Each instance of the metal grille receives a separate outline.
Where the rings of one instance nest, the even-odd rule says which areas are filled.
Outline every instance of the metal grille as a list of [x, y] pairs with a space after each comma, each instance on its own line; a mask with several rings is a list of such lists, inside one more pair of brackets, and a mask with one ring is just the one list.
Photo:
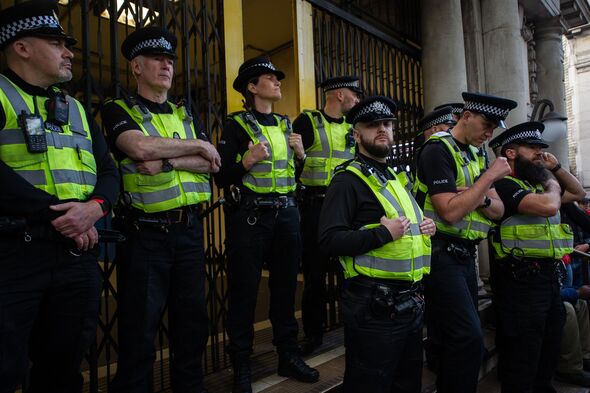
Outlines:
[[[132, 91], [134, 83], [126, 61], [120, 53], [120, 43], [137, 27], [154, 24], [166, 27], [177, 36], [179, 45], [174, 82], [170, 94], [173, 99], [184, 97], [188, 101], [194, 114], [198, 114], [213, 143], [217, 143], [226, 110], [226, 102], [223, 33], [223, 0], [118, 0], [60, 0], [60, 21], [67, 32], [79, 40], [74, 49], [74, 79], [64, 89], [84, 103], [87, 110], [100, 121], [98, 117], [101, 107], [107, 98], [120, 95], [121, 89]], [[224, 353], [225, 339], [223, 322], [226, 306], [225, 258], [222, 241], [221, 211], [217, 208], [204, 221], [207, 284], [206, 288], [210, 322], [210, 343], [203, 363], [206, 374], [228, 366]], [[115, 247], [105, 247], [102, 251], [100, 266], [103, 274], [104, 282], [96, 343], [92, 347], [86, 362], [82, 367], [89, 380], [84, 391], [94, 392], [104, 391], [114, 374], [118, 346], [117, 339], [117, 308], [116, 265], [112, 263]], [[157, 358], [152, 375], [153, 392], [165, 391], [170, 388], [168, 365], [168, 324], [165, 312], [156, 340]], [[21, 1], [2, 2], [2, 9]], [[104, 16], [103, 11], [108, 11], [109, 17]], [[217, 190], [213, 198], [220, 196]]]
[[[310, 2], [315, 5], [313, 15], [315, 55], [315, 73], [316, 81], [322, 81], [330, 77], [340, 75], [355, 75], [360, 77], [366, 95], [383, 95], [393, 98], [398, 106], [398, 122], [394, 137], [395, 141], [392, 157], [394, 165], [405, 167], [411, 163], [413, 152], [413, 140], [418, 120], [423, 116], [423, 90], [422, 71], [419, 48], [403, 43], [394, 37], [386, 36], [381, 32], [378, 36], [372, 33], [379, 33], [371, 26], [363, 23], [323, 1], [311, 0]], [[316, 89], [317, 102], [324, 106], [324, 97], [320, 89]], [[419, 15], [406, 15], [407, 19], [418, 18]]]

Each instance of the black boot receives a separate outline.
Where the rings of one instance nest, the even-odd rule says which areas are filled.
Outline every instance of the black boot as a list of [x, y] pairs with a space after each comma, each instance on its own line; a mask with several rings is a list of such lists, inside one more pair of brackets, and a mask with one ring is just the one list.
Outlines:
[[278, 375], [285, 377], [291, 377], [302, 382], [306, 382], [313, 383], [319, 381], [319, 371], [308, 366], [296, 352], [284, 352], [279, 354], [279, 358]]
[[232, 393], [252, 393], [251, 378], [250, 362], [249, 355], [232, 355], [233, 378], [233, 382]]

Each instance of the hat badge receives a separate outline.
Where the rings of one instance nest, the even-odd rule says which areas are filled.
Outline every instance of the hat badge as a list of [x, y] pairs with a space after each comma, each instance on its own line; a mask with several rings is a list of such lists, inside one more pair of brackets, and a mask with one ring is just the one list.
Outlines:
[[160, 37], [158, 41], [156, 42], [160, 45], [159, 46], [165, 49], [170, 51], [172, 50], [172, 46], [170, 42], [163, 37]]

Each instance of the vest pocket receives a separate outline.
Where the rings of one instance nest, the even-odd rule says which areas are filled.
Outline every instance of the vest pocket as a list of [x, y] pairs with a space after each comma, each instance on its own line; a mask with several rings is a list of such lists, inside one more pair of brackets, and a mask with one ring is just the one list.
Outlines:
[[137, 184], [143, 186], [159, 186], [174, 181], [175, 177], [174, 171], [169, 172], [162, 172], [155, 175], [149, 175], [139, 174], [139, 173], [135, 176]]

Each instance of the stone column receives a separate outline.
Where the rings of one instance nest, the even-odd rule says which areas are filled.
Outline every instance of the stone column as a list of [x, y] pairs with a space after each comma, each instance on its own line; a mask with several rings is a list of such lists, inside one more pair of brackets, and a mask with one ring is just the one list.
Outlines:
[[[564, 116], [566, 115], [565, 89], [563, 64], [564, 58], [562, 39], [563, 30], [558, 17], [540, 21], [535, 24], [535, 33], [534, 38], [536, 43], [535, 47], [536, 53], [537, 70], [538, 98], [551, 100], [554, 105], [554, 111]], [[552, 142], [548, 150], [555, 154], [564, 168], [569, 168], [568, 147], [567, 137], [564, 137]]]
[[508, 117], [507, 126], [515, 125], [527, 120], [529, 96], [528, 77], [528, 67], [526, 63], [526, 46], [521, 35], [522, 18], [519, 9], [518, 0], [481, 0], [482, 23], [483, 39], [485, 58], [485, 71], [486, 93], [512, 99], [518, 102], [518, 107], [513, 110]]
[[445, 103], [462, 101], [461, 92], [467, 91], [466, 67], [461, 8], [461, 0], [423, 0], [421, 5], [422, 11], [422, 59], [424, 86], [425, 113], [431, 111], [435, 106]]

